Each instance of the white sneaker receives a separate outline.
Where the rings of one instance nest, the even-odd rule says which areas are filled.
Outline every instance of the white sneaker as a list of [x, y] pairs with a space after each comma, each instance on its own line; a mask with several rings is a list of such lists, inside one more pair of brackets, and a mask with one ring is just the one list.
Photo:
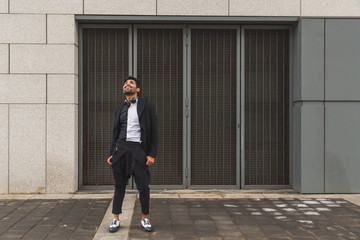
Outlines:
[[141, 220], [141, 225], [144, 230], [144, 231], [149, 232], [153, 231], [152, 230], [152, 227], [149, 219], [147, 218], [143, 219], [145, 220]]
[[117, 231], [118, 231], [118, 230], [120, 227], [120, 221], [116, 219], [113, 219], [111, 223], [109, 228], [109, 232], [113, 233]]

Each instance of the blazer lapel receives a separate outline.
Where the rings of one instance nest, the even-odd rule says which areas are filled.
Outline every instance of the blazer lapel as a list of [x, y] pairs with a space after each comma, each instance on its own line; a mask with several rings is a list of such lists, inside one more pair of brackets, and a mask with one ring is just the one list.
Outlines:
[[137, 109], [138, 117], [139, 119], [144, 109], [145, 105], [145, 101], [141, 100], [143, 99], [141, 98], [138, 99], [138, 104]]
[[119, 107], [117, 111], [116, 118], [118, 119], [119, 125], [120, 123], [120, 117], [122, 109], [125, 105], [125, 104], [126, 103], [122, 102], [120, 107]]

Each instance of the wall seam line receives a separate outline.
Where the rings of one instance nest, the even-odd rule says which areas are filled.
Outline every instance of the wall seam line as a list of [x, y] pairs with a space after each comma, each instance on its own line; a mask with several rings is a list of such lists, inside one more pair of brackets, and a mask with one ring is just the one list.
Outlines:
[[45, 193], [48, 193], [48, 185], [47, 170], [48, 170], [47, 167], [48, 167], [47, 164], [47, 104], [45, 104]]
[[299, 102], [319, 102], [324, 104], [327, 103], [359, 103], [360, 101], [360, 100], [296, 100], [292, 102], [296, 103]]
[[[68, 76], [72, 75], [77, 76], [79, 75], [75, 73], [33, 73], [19, 72], [15, 72], [11, 74], [14, 75], [29, 75], [27, 76], [36, 75], [42, 75], [46, 74], [57, 75], [63, 75]], [[4, 74], [8, 74], [6, 73], [0, 73], [0, 75]]]
[[8, 180], [7, 189], [8, 187], [7, 193], [11, 192], [10, 191], [10, 104], [8, 104]]
[[14, 102], [15, 103], [9, 102], [5, 102], [7, 103], [0, 103], [0, 107], [2, 105], [9, 105], [7, 104], [16, 105], [41, 105], [45, 104], [50, 105], [59, 105], [57, 104], [64, 105], [70, 105], [74, 104], [78, 105], [77, 103], [69, 102], [56, 102], [52, 103], [36, 102], [30, 102], [26, 103]]
[[45, 193], [48, 193], [48, 187], [47, 170], [47, 104], [45, 104], [45, 175], [44, 173], [45, 177]]
[[48, 74], [45, 74], [46, 78], [46, 98], [45, 101], [46, 99], [45, 104], [49, 103], [48, 102]]
[[230, 16], [230, 0], [228, 0], [228, 16]]
[[10, 0], [8, 0], [8, 13], [10, 13]]
[[8, 72], [10, 75], [10, 42], [8, 45]]
[[46, 94], [45, 111], [45, 193], [48, 193], [48, 187], [47, 170], [47, 151], [48, 153], [47, 144], [47, 116], [48, 116], [47, 112], [48, 94], [48, 74], [46, 74]]
[[45, 32], [46, 30], [46, 45], [48, 42], [48, 31], [47, 33], [48, 25], [48, 14], [46, 14], [46, 16], [45, 21], [46, 25], [45, 28], [46, 26]]
[[324, 55], [323, 53], [324, 60], [323, 64], [324, 64], [323, 68], [324, 72], [324, 84], [324, 95], [323, 108], [324, 106], [323, 119], [324, 125], [323, 129], [324, 133], [323, 134], [324, 142], [323, 149], [324, 153], [323, 158], [324, 158], [323, 165], [323, 169], [324, 173], [323, 178], [324, 178], [323, 189], [324, 194], [326, 191], [326, 167], [325, 160], [326, 162], [326, 144], [325, 146], [326, 140], [326, 96], [325, 98], [326, 90], [325, 80], [326, 78], [326, 63], [325, 65], [326, 57], [326, 19], [324, 19]]

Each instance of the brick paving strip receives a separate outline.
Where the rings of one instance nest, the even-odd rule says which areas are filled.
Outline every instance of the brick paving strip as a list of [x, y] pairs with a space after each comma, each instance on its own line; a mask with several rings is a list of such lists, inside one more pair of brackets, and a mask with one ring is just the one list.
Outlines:
[[98, 230], [93, 239], [94, 240], [110, 240], [115, 239], [119, 240], [120, 239], [124, 240], [127, 239], [130, 225], [131, 218], [133, 213], [135, 202], [137, 194], [133, 192], [131, 195], [129, 190], [125, 196], [125, 197], [122, 208], [123, 212], [120, 216], [120, 230], [114, 233], [110, 233], [109, 230], [108, 232], [109, 226], [113, 218], [112, 209], [112, 202], [110, 203], [108, 208], [100, 225]]
[[32, 239], [36, 240], [47, 239], [55, 240], [60, 239], [92, 239], [96, 232], [110, 203], [111, 199], [44, 199], [14, 200], [4, 199], [0, 201], [0, 239]]
[[151, 200], [151, 218], [154, 231], [150, 233], [142, 232], [140, 225], [140, 203], [136, 201], [128, 238], [132, 240], [139, 239], [155, 239], [160, 240], [179, 239], [183, 240], [190, 239], [286, 239], [360, 239], [360, 207], [341, 198], [266, 198], [224, 199], [194, 199], [158, 198]]

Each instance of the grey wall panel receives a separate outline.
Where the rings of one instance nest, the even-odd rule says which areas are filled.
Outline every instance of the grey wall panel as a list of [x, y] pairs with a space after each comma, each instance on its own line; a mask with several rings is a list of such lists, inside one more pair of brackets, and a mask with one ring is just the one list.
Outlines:
[[302, 103], [298, 102], [294, 104], [293, 113], [293, 149], [292, 154], [293, 152], [292, 161], [293, 159], [292, 170], [292, 186], [295, 191], [301, 191], [301, 104]]
[[325, 118], [325, 139], [325, 191], [328, 193], [360, 193], [360, 173], [359, 175], [360, 164], [360, 102], [335, 103], [331, 103], [326, 103]]
[[293, 74], [294, 84], [293, 97], [294, 101], [320, 101], [324, 100], [324, 19], [302, 19], [294, 26], [293, 43], [293, 56], [294, 76]]
[[326, 78], [325, 83], [325, 96], [326, 100], [360, 100], [360, 80], [359, 82], [360, 71], [360, 19], [326, 19], [326, 48], [325, 52], [326, 56], [325, 73]]
[[301, 54], [301, 100], [324, 100], [324, 19], [302, 19], [301, 22], [302, 27]]
[[322, 102], [305, 102], [301, 108], [301, 193], [324, 193], [324, 107]]
[[317, 102], [306, 102], [304, 103], [298, 102], [294, 104], [293, 113], [293, 152], [292, 185], [294, 190], [304, 193], [324, 193], [324, 110], [323, 103]]

